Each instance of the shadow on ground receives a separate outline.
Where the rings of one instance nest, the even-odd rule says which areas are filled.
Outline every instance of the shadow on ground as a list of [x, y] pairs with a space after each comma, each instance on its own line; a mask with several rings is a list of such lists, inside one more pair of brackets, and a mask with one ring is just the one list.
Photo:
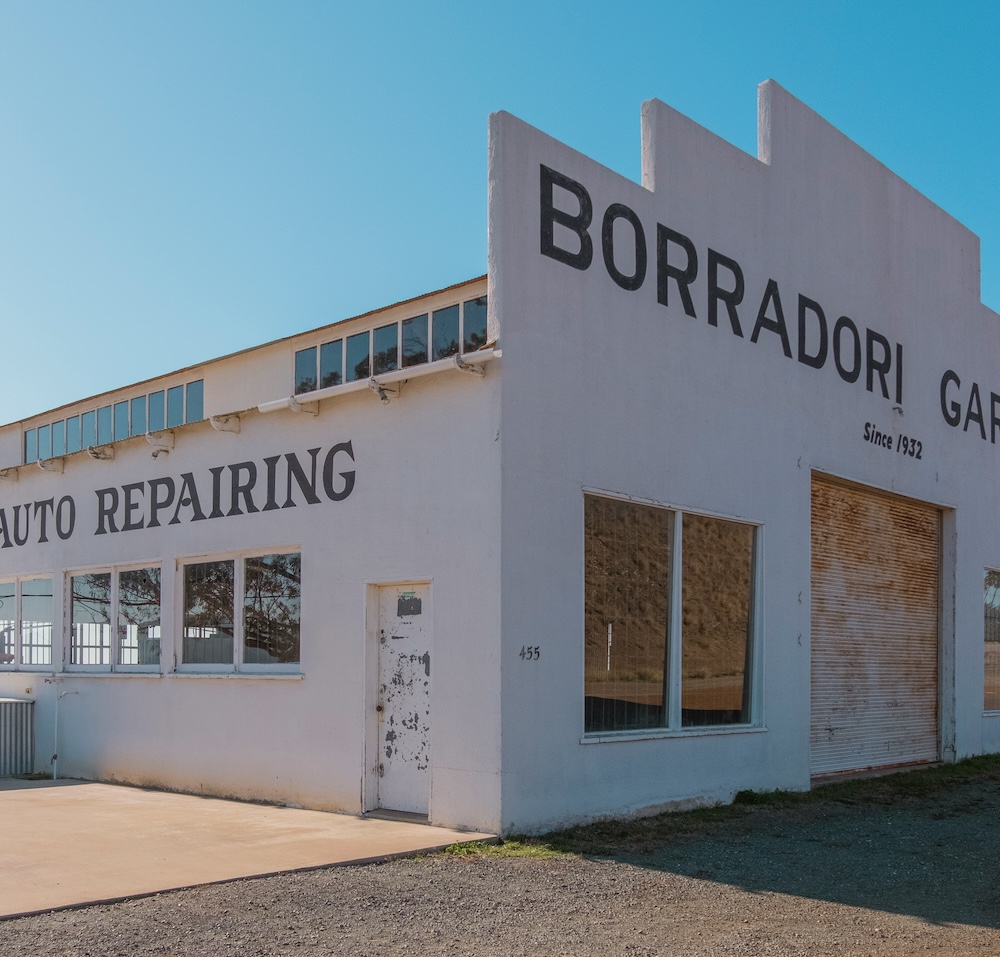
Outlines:
[[[669, 815], [630, 824], [608, 822], [549, 835], [542, 840], [553, 848], [738, 887], [747, 891], [778, 893], [916, 917], [935, 924], [957, 923], [992, 928], [1000, 928], [1000, 881], [996, 878], [1000, 851], [1000, 762], [994, 758], [977, 760], [984, 773], [916, 771], [910, 784], [866, 782], [805, 796], [773, 796], [754, 803], [679, 815]], [[926, 794], [917, 775], [930, 776]]]

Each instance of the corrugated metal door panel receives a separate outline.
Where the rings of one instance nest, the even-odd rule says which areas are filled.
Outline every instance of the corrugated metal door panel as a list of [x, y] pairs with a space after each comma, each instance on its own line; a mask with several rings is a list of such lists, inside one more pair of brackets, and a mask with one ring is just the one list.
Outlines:
[[930, 506], [814, 478], [812, 486], [811, 641], [811, 769], [813, 774], [938, 759], [938, 641], [941, 519], [939, 511]]
[[16, 699], [0, 699], [0, 777], [29, 773], [33, 771], [34, 752], [33, 701]]

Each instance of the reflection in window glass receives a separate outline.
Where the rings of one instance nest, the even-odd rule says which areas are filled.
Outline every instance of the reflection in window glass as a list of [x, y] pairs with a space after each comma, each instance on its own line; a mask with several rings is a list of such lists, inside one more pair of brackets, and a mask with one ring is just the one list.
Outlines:
[[465, 302], [463, 306], [463, 352], [477, 351], [487, 342], [487, 298], [484, 296]]
[[120, 441], [129, 438], [129, 404], [127, 400], [115, 403], [114, 408], [114, 441]]
[[164, 391], [158, 391], [148, 395], [148, 431], [153, 432], [162, 431], [165, 427], [165, 422]]
[[42, 460], [48, 459], [52, 457], [51, 435], [50, 426], [46, 425], [38, 428], [37, 432], [38, 438], [38, 458]]
[[984, 658], [985, 672], [984, 695], [984, 711], [1000, 711], [1000, 571], [987, 570], [985, 574], [984, 617]]
[[587, 495], [585, 502], [585, 728], [587, 732], [616, 731], [666, 726], [667, 721], [666, 702], [666, 669], [674, 515], [670, 510], [620, 500]]
[[196, 380], [186, 384], [185, 415], [185, 421], [189, 423], [202, 420], [204, 416], [203, 412], [204, 398], [204, 380]]
[[82, 414], [81, 418], [82, 438], [82, 447], [86, 449], [97, 445], [96, 418], [96, 414], [93, 410]]
[[339, 385], [343, 382], [343, 340], [339, 339], [332, 342], [323, 344], [320, 349], [320, 387], [324, 388]]
[[132, 398], [130, 405], [130, 432], [132, 436], [143, 435], [146, 431], [146, 395]]
[[373, 332], [373, 374], [375, 375], [396, 370], [398, 363], [398, 325], [394, 323], [377, 328]]
[[294, 395], [313, 391], [317, 388], [317, 347], [310, 347], [295, 352], [295, 378]]
[[58, 420], [52, 424], [52, 455], [56, 457], [64, 455], [66, 451], [66, 433], [64, 420]]
[[295, 663], [299, 661], [300, 619], [300, 553], [288, 553], [247, 558], [245, 564], [244, 626], [244, 645], [243, 660], [245, 664], [262, 664]]
[[184, 421], [184, 386], [176, 386], [167, 390], [167, 428], [181, 425]]
[[[592, 733], [659, 727], [745, 724], [751, 722], [751, 669], [755, 527], [741, 523], [684, 513], [678, 522], [677, 513], [667, 509], [585, 495], [585, 729]], [[670, 603], [679, 586], [681, 604], [677, 621], [671, 621]], [[681, 568], [674, 567], [672, 552], [680, 532]]]
[[427, 337], [428, 325], [428, 318], [427, 313], [419, 316], [404, 320], [402, 324], [402, 366], [407, 367], [428, 362], [428, 341]]
[[123, 571], [119, 573], [118, 596], [118, 630], [119, 638], [118, 663], [122, 665], [157, 665], [160, 659], [160, 569], [155, 567]]
[[71, 577], [71, 620], [70, 663], [76, 665], [107, 665], [111, 663], [111, 573], [105, 572]]
[[52, 630], [53, 594], [51, 578], [22, 581], [21, 588], [21, 665], [52, 665]]
[[81, 443], [80, 420], [79, 415], [66, 419], [66, 449], [67, 453], [74, 453], [80, 451], [81, 447]]
[[25, 463], [31, 463], [37, 461], [38, 456], [37, 433], [35, 429], [27, 429], [24, 434], [24, 459]]
[[16, 612], [16, 582], [0, 582], [0, 666], [16, 664], [17, 623]]
[[369, 347], [369, 332], [366, 332], [347, 337], [346, 346], [346, 352], [347, 380], [352, 381], [368, 378], [370, 374]]
[[234, 561], [228, 560], [184, 565], [183, 630], [182, 662], [189, 664], [234, 664]]
[[682, 725], [695, 726], [747, 723], [750, 719], [750, 700], [749, 661], [751, 628], [754, 528], [748, 525], [685, 512], [683, 517], [682, 578]]
[[97, 409], [97, 444], [102, 445], [109, 444], [112, 440], [113, 433], [112, 424], [112, 409], [110, 405]]
[[458, 304], [436, 311], [432, 315], [432, 359], [436, 360], [457, 354], [459, 350], [459, 307]]

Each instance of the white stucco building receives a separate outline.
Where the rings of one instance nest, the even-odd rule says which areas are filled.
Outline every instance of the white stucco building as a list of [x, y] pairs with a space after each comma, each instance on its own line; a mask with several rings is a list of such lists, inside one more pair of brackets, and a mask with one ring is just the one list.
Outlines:
[[[488, 276], [2, 427], [0, 432], [0, 697], [33, 701], [34, 769], [73, 775], [361, 813], [383, 807], [427, 816], [432, 823], [508, 832], [695, 802], [727, 801], [739, 789], [806, 788], [815, 776], [854, 769], [944, 760], [1000, 749], [1000, 673], [993, 608], [999, 604], [1000, 321], [980, 300], [978, 238], [771, 81], [759, 89], [759, 158], [743, 153], [656, 100], [642, 108], [643, 183], [633, 183], [504, 113], [490, 119]], [[13, 742], [29, 706], [0, 711]]]

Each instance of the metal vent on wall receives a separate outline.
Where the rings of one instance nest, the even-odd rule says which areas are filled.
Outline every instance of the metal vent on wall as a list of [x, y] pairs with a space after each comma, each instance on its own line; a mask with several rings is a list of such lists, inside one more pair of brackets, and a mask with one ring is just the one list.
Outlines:
[[34, 755], [33, 700], [0, 698], [0, 777], [31, 773], [34, 768]]

